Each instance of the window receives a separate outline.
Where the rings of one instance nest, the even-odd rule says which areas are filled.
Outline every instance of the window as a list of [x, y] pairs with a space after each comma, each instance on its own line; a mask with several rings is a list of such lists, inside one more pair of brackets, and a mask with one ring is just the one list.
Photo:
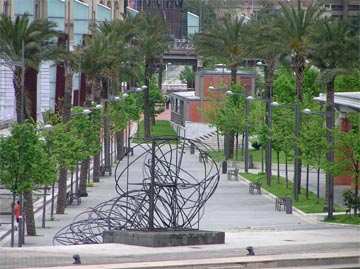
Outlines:
[[360, 9], [360, 5], [348, 5], [348, 10], [359, 10]]
[[343, 10], [343, 5], [332, 5], [332, 10]]

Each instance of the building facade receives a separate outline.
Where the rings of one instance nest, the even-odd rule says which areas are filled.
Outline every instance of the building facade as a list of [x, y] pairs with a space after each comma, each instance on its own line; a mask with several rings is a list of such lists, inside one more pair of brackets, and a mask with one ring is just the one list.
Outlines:
[[[84, 37], [90, 34], [90, 27], [98, 23], [115, 19], [120, 19], [124, 11], [124, 0], [107, 0], [109, 1], [89, 0], [84, 1], [76, 0], [0, 0], [0, 13], [5, 14], [14, 18], [25, 13], [29, 14], [31, 20], [38, 18], [51, 21], [57, 23], [57, 30], [64, 32], [65, 39], [60, 42], [66, 42], [71, 51], [76, 46], [82, 44]], [[60, 66], [56, 66], [51, 62], [46, 62], [41, 64], [38, 70], [32, 70], [26, 71], [25, 79], [30, 102], [37, 105], [32, 106], [36, 110], [31, 113], [34, 119], [42, 120], [42, 115], [45, 110], [55, 110], [56, 99], [61, 98], [64, 85], [64, 77]], [[15, 106], [15, 97], [12, 79], [13, 76], [12, 71], [0, 63], [0, 122], [10, 122], [16, 119]], [[80, 101], [80, 92], [85, 92], [84, 85], [79, 74], [75, 74], [73, 81], [73, 103], [77, 105]]]

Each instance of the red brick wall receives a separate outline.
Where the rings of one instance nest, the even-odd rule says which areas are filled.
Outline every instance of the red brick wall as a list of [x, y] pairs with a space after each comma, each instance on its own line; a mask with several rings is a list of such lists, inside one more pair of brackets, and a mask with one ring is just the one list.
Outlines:
[[[352, 185], [353, 175], [343, 175], [341, 176], [334, 177], [334, 185]], [[349, 122], [348, 118], [341, 118], [340, 121], [340, 130], [344, 132], [347, 132], [352, 129], [352, 127], [350, 121]], [[336, 162], [336, 159], [335, 160]]]

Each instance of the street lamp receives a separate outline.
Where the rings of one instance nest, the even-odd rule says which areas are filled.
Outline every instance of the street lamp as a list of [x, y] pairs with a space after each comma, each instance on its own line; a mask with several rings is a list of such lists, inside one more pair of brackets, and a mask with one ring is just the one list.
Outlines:
[[299, 126], [300, 122], [299, 111], [299, 105], [298, 103], [292, 104], [280, 104], [276, 102], [272, 102], [270, 106], [279, 107], [284, 107], [291, 108], [295, 110], [295, 118], [294, 131], [295, 135], [294, 152], [294, 178], [293, 180], [294, 186], [293, 190], [294, 196], [295, 201], [298, 201], [299, 187], [300, 189], [299, 182], [299, 175], [300, 171], [299, 160], [299, 149], [298, 145], [299, 135]]
[[[333, 216], [334, 200], [334, 177], [332, 173], [327, 174], [328, 178], [328, 218], [332, 218]], [[313, 114], [318, 115], [325, 117], [330, 121], [330, 126], [329, 124], [330, 129], [334, 129], [334, 111], [328, 112], [313, 112], [309, 109], [305, 109], [304, 108], [303, 113], [309, 115]], [[328, 162], [333, 163], [334, 161], [334, 152], [333, 148], [334, 144], [334, 140], [332, 135], [330, 131], [327, 132], [328, 140], [331, 146], [330, 150], [328, 150], [327, 157]]]
[[246, 97], [246, 106], [245, 111], [246, 109], [245, 116], [245, 159], [244, 169], [245, 173], [248, 173], [249, 163], [249, 149], [248, 145], [249, 141], [248, 142], [249, 134], [249, 124], [248, 120], [249, 114], [249, 102], [254, 100], [256, 99], [252, 96], [246, 94], [240, 93], [233, 93], [232, 91], [228, 91], [225, 93], [229, 96], [233, 95], [233, 94]]

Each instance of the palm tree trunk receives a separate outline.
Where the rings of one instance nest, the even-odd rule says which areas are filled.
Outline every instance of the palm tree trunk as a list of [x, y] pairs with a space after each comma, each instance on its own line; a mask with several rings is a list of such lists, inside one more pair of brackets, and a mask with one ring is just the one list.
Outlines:
[[163, 75], [163, 56], [161, 56], [160, 59], [159, 72], [158, 70], [159, 74], [158, 72], [159, 75], [158, 76], [158, 88], [161, 89], [162, 89]]
[[110, 144], [111, 139], [110, 138], [110, 120], [108, 114], [108, 106], [107, 102], [105, 102], [104, 113], [105, 114], [104, 121], [104, 165], [104, 171], [108, 171], [109, 173], [109, 175], [111, 175], [111, 171]]
[[[301, 57], [294, 59], [295, 63], [294, 62], [294, 67], [296, 75], [296, 104], [299, 105], [302, 103], [303, 99], [303, 85], [302, 85], [304, 70], [305, 63], [305, 59]], [[296, 188], [299, 195], [301, 190], [302, 166], [302, 161], [300, 157], [298, 157], [302, 155], [300, 147], [298, 145], [298, 156], [295, 160], [297, 168], [298, 167], [297, 171], [294, 171], [294, 175], [297, 177]], [[300, 130], [299, 132], [299, 137], [297, 137], [297, 140], [300, 136]], [[295, 141], [295, 143], [299, 143], [299, 141]]]
[[59, 176], [58, 181], [58, 192], [57, 201], [56, 214], [64, 214], [65, 212], [66, 202], [67, 182], [67, 169], [64, 167], [60, 166]]
[[96, 153], [93, 158], [93, 182], [100, 182], [100, 152], [98, 153]]
[[146, 140], [150, 140], [151, 133], [150, 128], [151, 128], [150, 123], [150, 101], [149, 88], [151, 76], [152, 74], [153, 62], [150, 61], [145, 63], [145, 85], [147, 86], [144, 90], [144, 139]]
[[233, 158], [234, 154], [234, 147], [235, 141], [234, 137], [235, 137], [234, 133], [230, 132], [228, 136], [228, 150], [227, 148], [228, 152], [228, 158], [231, 159]]
[[[100, 180], [100, 152], [99, 152], [95, 154], [93, 158], [93, 182], [99, 182]], [[100, 77], [96, 77], [95, 87], [94, 96], [94, 100], [96, 103], [100, 103], [101, 87], [101, 79]], [[101, 135], [101, 130], [98, 130], [99, 134], [98, 137], [102, 136]], [[100, 139], [98, 139], [96, 144], [100, 144]], [[95, 120], [99, 120], [101, 119], [97, 119]]]
[[86, 197], [88, 196], [87, 189], [86, 190], [87, 186], [88, 171], [90, 166], [90, 158], [87, 159], [82, 161], [81, 163], [80, 174], [80, 178], [79, 183], [78, 192], [81, 197]]
[[[334, 111], [334, 86], [335, 78], [333, 78], [333, 80], [327, 82], [326, 85], [327, 89], [326, 104], [326, 111], [328, 115], [332, 115]], [[335, 117], [331, 116], [326, 118], [326, 123], [327, 131], [326, 138], [327, 136], [327, 141], [330, 145], [332, 143], [332, 139], [331, 130], [334, 126], [334, 118]], [[328, 172], [326, 176], [325, 196], [324, 207], [323, 206], [324, 211], [328, 211], [329, 210], [328, 206], [330, 197], [329, 188], [330, 190], [330, 184], [334, 184], [329, 182], [330, 180]], [[328, 162], [334, 161], [332, 159], [332, 152], [331, 154], [332, 149], [329, 151], [327, 151], [326, 156]], [[333, 197], [330, 198], [333, 199]]]
[[122, 160], [124, 152], [124, 132], [123, 130], [121, 131], [116, 132], [116, 145], [117, 159], [118, 161]]
[[[72, 88], [73, 68], [70, 62], [65, 61], [64, 66], [65, 70], [65, 83], [64, 96], [62, 108], [62, 123], [67, 123], [70, 119], [71, 115], [71, 111], [72, 103], [71, 105], [72, 95]], [[60, 168], [58, 182], [58, 190], [57, 203], [56, 214], [64, 214], [65, 212], [66, 203], [67, 181], [67, 169], [60, 163]]]
[[24, 205], [24, 210], [26, 222], [26, 227], [28, 237], [29, 236], [35, 236], [36, 234], [36, 230], [34, 214], [32, 194], [32, 191], [24, 191], [24, 194], [23, 192], [25, 202]]

